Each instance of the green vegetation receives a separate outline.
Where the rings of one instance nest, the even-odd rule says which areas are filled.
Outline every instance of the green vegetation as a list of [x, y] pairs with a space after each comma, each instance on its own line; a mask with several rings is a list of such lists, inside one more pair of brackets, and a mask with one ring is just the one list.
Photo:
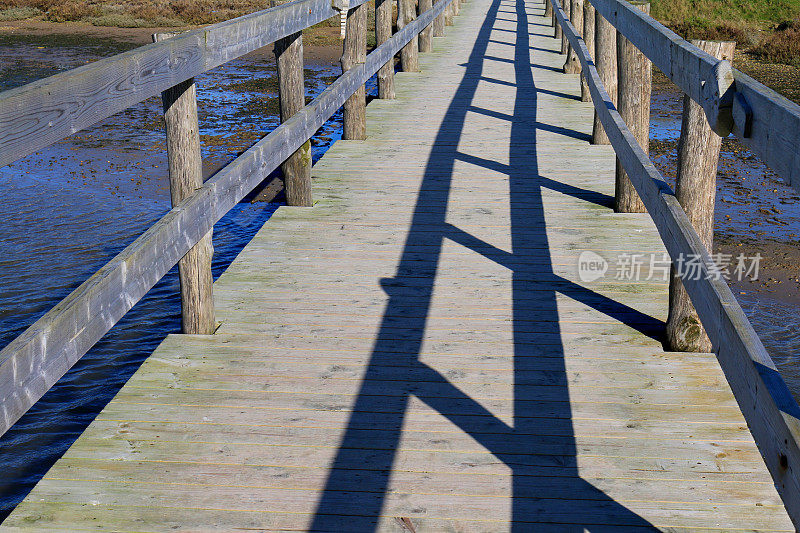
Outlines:
[[0, 9], [0, 21], [9, 21], [22, 20], [34, 17], [40, 15], [41, 11], [37, 8], [24, 6], [25, 7], [11, 7], [4, 9]]
[[[652, 15], [686, 38], [695, 39], [736, 40], [738, 50], [749, 52], [760, 59], [800, 66], [800, 0], [652, 0]], [[269, 7], [271, 0], [0, 0], [0, 21], [22, 20], [32, 18], [54, 22], [76, 21], [101, 26], [126, 27], [174, 27], [209, 24], [232, 18]], [[310, 32], [308, 44], [327, 45], [333, 38], [321, 32]], [[337, 20], [322, 25], [339, 25]]]
[[693, 39], [736, 40], [739, 49], [746, 50], [762, 59], [790, 64], [800, 65], [800, 0], [652, 0], [652, 15], [686, 38]]

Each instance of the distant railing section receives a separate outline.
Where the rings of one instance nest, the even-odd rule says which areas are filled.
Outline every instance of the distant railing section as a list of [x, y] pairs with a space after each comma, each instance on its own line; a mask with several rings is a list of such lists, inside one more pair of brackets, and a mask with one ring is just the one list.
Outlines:
[[[615, 94], [609, 95], [603, 81], [605, 74], [593, 61], [609, 55], [610, 42], [624, 43], [622, 37], [629, 41], [704, 110], [709, 127], [720, 135], [732, 133], [796, 188], [800, 186], [800, 108], [756, 81], [731, 68], [729, 61], [718, 59], [686, 41], [648, 16], [640, 7], [621, 0], [587, 0], [599, 15], [592, 30], [575, 23], [577, 11], [586, 12], [583, 0], [571, 0], [571, 18], [557, 0], [549, 0], [547, 8], [577, 59], [598, 118], [624, 170], [653, 220], [673, 261], [682, 255], [701, 258], [701, 274], [681, 280], [710, 339], [717, 357], [794, 524], [800, 526], [800, 409], [724, 279], [713, 274], [716, 270], [707, 246], [673, 192], [648, 157], [646, 150], [631, 130], [636, 125], [626, 124], [617, 108]], [[621, 36], [614, 40], [600, 38], [603, 23], [610, 23]], [[581, 36], [590, 32], [591, 51]], [[616, 57], [625, 60], [620, 50]]]
[[[379, 70], [379, 98], [393, 98], [394, 56], [403, 49], [408, 61], [416, 60], [418, 34], [429, 31], [442, 36], [445, 22], [457, 13], [458, 0], [440, 0], [418, 15], [412, 0], [402, 0], [397, 32], [392, 34], [392, 0], [375, 0], [377, 48], [366, 55], [366, 0], [350, 0], [346, 8], [337, 0], [296, 0], [276, 7], [180, 35], [159, 35], [152, 44], [0, 94], [0, 165], [9, 164], [150, 97], [161, 93], [164, 106], [173, 209], [0, 352], [0, 435], [18, 419], [178, 262], [180, 267], [184, 333], [211, 333], [215, 326], [211, 305], [210, 234], [214, 224], [280, 165], [284, 167], [288, 200], [295, 205], [311, 205], [309, 138], [344, 104], [344, 138], [364, 138], [365, 82]], [[201, 174], [194, 76], [270, 44], [274, 42], [278, 65], [281, 125], [203, 183]], [[347, 27], [342, 62], [344, 73], [306, 106], [303, 91], [301, 30], [338, 15], [344, 9]]]

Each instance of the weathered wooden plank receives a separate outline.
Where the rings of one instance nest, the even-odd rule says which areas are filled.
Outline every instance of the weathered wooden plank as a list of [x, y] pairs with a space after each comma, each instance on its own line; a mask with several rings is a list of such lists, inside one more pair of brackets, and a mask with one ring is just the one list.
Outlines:
[[789, 184], [796, 189], [800, 188], [800, 156], [795, 148], [800, 145], [800, 107], [753, 79], [731, 68], [729, 62], [721, 61], [692, 45], [655, 20], [638, 12], [627, 3], [619, 0], [590, 0], [600, 14], [607, 19], [685, 93], [703, 107], [714, 130], [725, 135], [731, 131]]
[[[419, 61], [423, 74], [398, 74], [396, 101], [377, 101], [366, 108], [373, 134], [359, 143], [336, 143], [320, 162], [315, 178], [320, 204], [313, 210], [281, 207], [217, 282], [218, 306], [232, 330], [260, 330], [260, 334], [170, 335], [5, 524], [55, 529], [253, 529], [417, 531], [483, 531], [588, 529], [592, 531], [792, 529], [714, 355], [664, 353], [661, 343], [635, 327], [648, 315], [664, 318], [667, 282], [578, 283], [570, 258], [594, 242], [623, 253], [664, 249], [647, 214], [614, 217], [607, 200], [614, 153], [585, 147], [587, 136], [560, 143], [541, 129], [562, 123], [589, 132], [591, 108], [577, 101], [578, 84], [552, 71], [560, 66], [554, 39], [541, 35], [541, 7], [475, 0], [465, 4], [458, 25]], [[490, 23], [509, 31], [475, 40], [494, 60], [470, 51], [476, 31], [488, 36]], [[576, 160], [569, 168], [558, 168], [569, 154]], [[514, 46], [494, 45], [498, 34]], [[464, 133], [454, 127], [463, 118]]]
[[[162, 92], [169, 173], [171, 203], [174, 208], [203, 185], [202, 159], [200, 144], [195, 82], [191, 79]], [[213, 282], [211, 269], [213, 252], [212, 233], [209, 232], [178, 261], [181, 303], [182, 332], [192, 334], [212, 334], [215, 328], [212, 287]], [[175, 36], [171, 34], [153, 34], [154, 43]]]
[[[343, 104], [346, 99], [446, 7], [449, 1], [443, 0], [371, 53], [365, 64], [355, 67], [340, 77], [311, 103], [204, 183], [202, 188], [174, 208], [158, 222], [2, 350], [0, 354], [0, 403], [2, 411], [0, 434], [4, 432], [38, 399], [92, 346], [210, 230], [214, 224], [272, 171], [302, 145]], [[183, 39], [177, 36], [163, 44]]]
[[[678, 146], [678, 164], [675, 193], [678, 200], [701, 239], [706, 249], [713, 250], [714, 215], [716, 195], [716, 180], [722, 139], [712, 131], [700, 106], [688, 97], [684, 95], [681, 131]], [[670, 283], [670, 303], [669, 316], [666, 327], [666, 337], [670, 349], [692, 351], [711, 351], [711, 343], [681, 282], [681, 273], [673, 266]], [[736, 42], [706, 41], [692, 41], [696, 45], [720, 59], [732, 60]]]
[[711, 339], [721, 365], [786, 506], [787, 511], [795, 524], [800, 523], [800, 478], [796, 473], [800, 467], [800, 448], [797, 441], [800, 436], [800, 409], [724, 279], [705, 279], [712, 259], [671, 191], [614, 108], [589, 57], [585, 45], [558, 8], [557, 15], [564, 31], [579, 53], [584, 69], [588, 69], [588, 79], [594, 103], [610, 140], [653, 219], [672, 258], [681, 255], [702, 257], [703, 271], [698, 280], [686, 279], [684, 284]]
[[[274, 50], [276, 61], [279, 91], [280, 118], [283, 123], [300, 110], [305, 104], [303, 44], [302, 33], [296, 33], [290, 36], [280, 39], [275, 43]], [[311, 153], [310, 140], [306, 142], [281, 165], [286, 193], [286, 200], [288, 205], [309, 207], [313, 205], [311, 182]]]
[[[4, 166], [144, 100], [195, 76], [337, 15], [329, 0], [295, 0], [276, 7], [189, 32], [163, 42], [149, 45], [77, 68], [0, 94], [0, 166]], [[350, 0], [351, 7], [362, 4], [366, 0]]]
[[[366, 61], [367, 51], [367, 5], [362, 5], [348, 10], [346, 25], [347, 29], [343, 45], [343, 53], [341, 59], [342, 72], [346, 72], [356, 66], [362, 64]], [[347, 140], [363, 140], [366, 136], [366, 96], [365, 87], [362, 83], [356, 90], [345, 102], [343, 109], [343, 122], [342, 139]]]

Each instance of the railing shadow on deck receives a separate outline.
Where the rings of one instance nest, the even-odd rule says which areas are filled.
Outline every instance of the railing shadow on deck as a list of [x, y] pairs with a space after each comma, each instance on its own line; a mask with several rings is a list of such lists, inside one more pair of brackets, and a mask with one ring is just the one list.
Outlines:
[[[379, 332], [344, 435], [333, 463], [310, 530], [336, 530], [344, 514], [352, 531], [374, 531], [382, 513], [410, 399], [414, 395], [481, 444], [512, 471], [512, 531], [529, 531], [533, 523], [563, 524], [562, 531], [583, 531], [598, 526], [633, 526], [642, 530], [655, 529], [650, 523], [580, 477], [576, 457], [576, 446], [557, 310], [557, 291], [566, 294], [654, 336], [664, 328], [661, 322], [561, 278], [552, 271], [541, 190], [546, 187], [607, 206], [610, 198], [539, 177], [535, 146], [537, 90], [531, 69], [528, 24], [524, 0], [494, 0], [471, 52], [465, 75], [445, 116], [430, 155], [396, 277], [381, 281], [389, 298]], [[445, 238], [450, 239], [512, 270], [514, 365], [513, 425], [502, 421], [436, 371], [419, 360], [434, 287], [434, 276], [407, 278], [410, 272], [436, 272]], [[512, 140], [508, 165], [458, 152], [458, 143], [479, 82], [486, 50], [500, 6], [512, 7], [518, 18], [515, 40], [516, 99], [514, 116], [509, 118]], [[445, 222], [453, 169], [457, 160], [503, 172], [509, 177], [512, 252], [503, 251]], [[540, 370], [544, 358], [553, 369], [554, 382], [547, 385], [547, 398], [540, 396], [543, 387], [531, 382], [531, 371]], [[531, 320], [547, 325], [547, 331], [531, 331]], [[526, 262], [531, 253], [540, 253], [541, 264]], [[430, 232], [433, 216], [437, 218], [442, 232]], [[391, 381], [384, 381], [387, 363], [394, 367]], [[366, 429], [370, 429], [370, 443], [362, 441]], [[420, 249], [432, 250], [421, 258]], [[409, 373], [404, 380], [402, 362]]]

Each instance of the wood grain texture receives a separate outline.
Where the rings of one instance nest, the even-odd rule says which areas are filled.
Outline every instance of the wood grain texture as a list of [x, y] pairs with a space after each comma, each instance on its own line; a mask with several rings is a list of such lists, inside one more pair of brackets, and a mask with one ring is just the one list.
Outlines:
[[[583, 28], [584, 7], [583, 6], [584, 0], [568, 0], [570, 3], [570, 20], [574, 27], [579, 28], [582, 32]], [[580, 73], [581, 69], [580, 61], [579, 61], [575, 52], [571, 47], [569, 47], [566, 61], [563, 67], [564, 74], [575, 74]]]
[[[393, 16], [393, 0], [376, 0], [375, 5], [375, 25], [376, 47], [385, 42], [392, 36]], [[394, 82], [394, 71], [395, 63], [393, 57], [386, 64], [382, 66], [378, 72], [378, 97], [382, 99], [391, 99], [395, 98]]]
[[730, 121], [730, 108], [726, 112], [720, 99], [732, 97], [733, 76], [730, 63], [722, 62], [683, 39], [652, 18], [640, 8], [640, 2], [627, 2], [619, 0], [591, 0], [597, 11], [611, 23], [635, 48], [639, 50], [658, 68], [687, 94], [704, 108], [712, 125]]
[[[570, 45], [570, 41], [568, 40], [567, 36], [562, 33], [561, 38], [561, 54], [565, 54], [569, 56]], [[571, 20], [572, 16], [571, 8], [572, 10], [571, 0], [560, 0], [562, 8], [566, 15], [569, 20]]]
[[[724, 280], [705, 279], [706, 267], [700, 278], [684, 280], [684, 284], [709, 335], [717, 357], [785, 505], [795, 525], [800, 524], [800, 484], [796, 473], [800, 459], [798, 440], [800, 436], [800, 409], [738, 303]], [[681, 254], [701, 256], [704, 266], [712, 262], [709, 254], [675, 197], [612, 105], [596, 71], [587, 60], [588, 52], [580, 43], [562, 13], [556, 14], [572, 42], [581, 47], [579, 55], [587, 72], [593, 101], [618, 157], [622, 160], [647, 207], [670, 254], [674, 258]]]
[[[0, 94], [0, 167], [28, 155], [195, 76], [337, 15], [329, 0], [295, 0], [276, 7], [185, 33], [163, 42], [151, 44], [62, 73]], [[351, 7], [362, 4], [366, 0], [350, 0]]]
[[[599, 76], [606, 91], [610, 96], [612, 104], [616, 107], [618, 99], [617, 31], [612, 24], [605, 19], [599, 11], [595, 11], [595, 53], [594, 60]], [[598, 114], [595, 110], [595, 117], [593, 127], [592, 144], [605, 145], [611, 144], [605, 133]]]
[[[618, 108], [620, 115], [633, 133], [645, 153], [649, 155], [650, 108], [652, 84], [652, 65], [645, 55], [620, 32], [617, 32], [618, 96]], [[615, 199], [615, 208], [616, 212], [639, 213], [648, 212], [629, 178], [623, 165], [618, 161], [617, 165]], [[649, 15], [650, 2], [635, 2], [630, 5]]]
[[[433, 37], [443, 37], [445, 34], [445, 15], [446, 14], [442, 13], [434, 19], [432, 27], [432, 33]], [[432, 3], [436, 4], [435, 3], [442, 0], [436, 0]]]
[[[343, 54], [341, 58], [342, 71], [346, 72], [358, 65], [363, 65], [367, 56], [366, 48], [367, 28], [367, 5], [362, 5], [349, 10], [347, 16], [347, 27], [346, 36], [343, 43]], [[363, 140], [366, 136], [366, 87], [362, 84], [345, 102], [343, 112], [343, 131], [342, 138], [346, 140]]]
[[[678, 146], [678, 164], [675, 194], [678, 200], [707, 250], [713, 250], [714, 211], [716, 196], [716, 179], [722, 138], [713, 132], [701, 107], [688, 96], [684, 96], [681, 130]], [[668, 346], [675, 351], [711, 351], [712, 345], [681, 281], [679, 273], [673, 268], [670, 285], [670, 304], [666, 330]], [[691, 43], [721, 60], [733, 61], [735, 42], [705, 41], [698, 40]]]
[[[419, 51], [418, 36], [415, 35], [401, 50], [400, 61], [401, 68], [403, 72], [419, 72], [419, 62], [418, 55]], [[415, 0], [398, 0], [398, 8], [397, 27], [399, 31], [416, 19], [416, 4]], [[450, 2], [447, 7], [452, 10], [453, 2]]]
[[346, 99], [447, 6], [444, 0], [370, 53], [365, 64], [354, 67], [326, 88], [315, 100], [206, 181], [201, 188], [178, 205], [102, 268], [0, 351], [0, 433], [4, 433], [26, 411], [137, 302], [211, 229], [216, 222], [303, 144], [343, 105]]
[[[596, 12], [591, 2], [584, 0], [583, 5], [584, 10], [583, 27], [583, 32], [582, 36], [587, 47], [595, 61], [597, 56], [596, 51], [596, 41], [595, 37], [596, 27]], [[581, 76], [581, 100], [584, 102], [590, 102], [591, 98], [585, 77]]]
[[[305, 106], [303, 43], [302, 33], [298, 33], [275, 42], [274, 52], [276, 59], [279, 93], [280, 118], [283, 123]], [[311, 149], [309, 140], [280, 165], [284, 178], [284, 185], [286, 193], [286, 200], [288, 205], [309, 207], [313, 205], [311, 177]]]
[[[190, 79], [162, 93], [168, 162], [171, 201], [174, 208], [203, 185], [202, 161], [197, 110], [196, 88], [194, 80]], [[210, 230], [178, 263], [181, 300], [181, 310], [182, 332], [188, 334], [212, 334], [216, 327], [213, 302], [212, 285], [213, 281], [211, 268], [213, 252], [212, 234]], [[153, 34], [153, 41], [158, 42], [170, 38], [174, 38], [174, 34]]]
[[[794, 147], [800, 145], [800, 106], [779, 95], [759, 82], [734, 69], [729, 71], [729, 65], [719, 65], [719, 60], [689, 43], [650, 17], [644, 17], [628, 4], [619, 0], [591, 0], [597, 10], [615, 26], [685, 93], [703, 106], [710, 121], [718, 117], [723, 122], [730, 124], [735, 135], [788, 183], [800, 189], [800, 157]], [[728, 86], [726, 106], [732, 104], [733, 108], [719, 113], [720, 86], [723, 90]], [[736, 95], [740, 95], [753, 115], [748, 128], [741, 102]], [[716, 81], [721, 73], [726, 81], [721, 85]], [[704, 91], [703, 86], [715, 89]]]
[[[419, 35], [419, 52], [430, 52], [432, 49], [433, 25], [430, 25], [423, 30]], [[432, 0], [419, 0], [418, 5], [420, 12], [426, 11], [432, 7]]]
[[[4, 524], [7, 528], [149, 530], [491, 531], [792, 530], [790, 523], [715, 358], [712, 354], [666, 353], [651, 333], [665, 317], [667, 281], [607, 280], [596, 285], [578, 279], [576, 251], [613, 245], [629, 252], [664, 250], [652, 221], [647, 216], [612, 213], [614, 154], [610, 148], [588, 146], [592, 109], [579, 101], [576, 81], [558, 73], [560, 41], [541, 34], [541, 5], [472, 0], [434, 52], [421, 57], [421, 73], [397, 75], [397, 100], [373, 100], [368, 107], [368, 140], [335, 143], [313, 169], [321, 200], [313, 210], [281, 206], [217, 282], [218, 312], [224, 323], [214, 337], [174, 335], [167, 338]], [[547, 131], [553, 123], [571, 133]]]

